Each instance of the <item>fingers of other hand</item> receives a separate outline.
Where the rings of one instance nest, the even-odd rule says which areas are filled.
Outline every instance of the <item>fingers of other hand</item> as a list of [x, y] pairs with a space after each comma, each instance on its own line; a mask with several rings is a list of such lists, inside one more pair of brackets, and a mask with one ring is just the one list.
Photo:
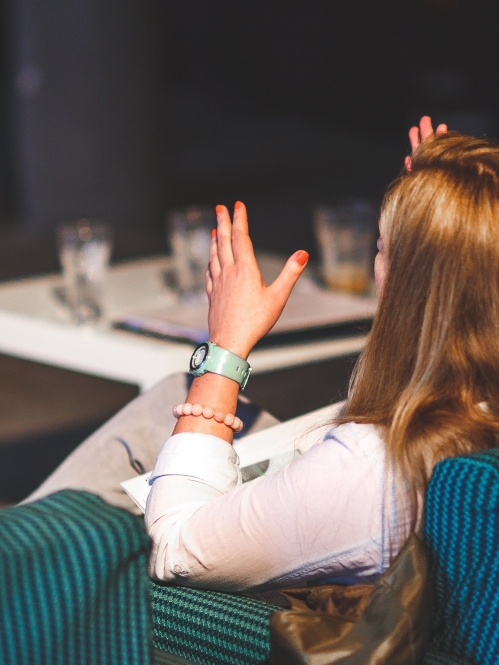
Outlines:
[[[448, 128], [446, 124], [439, 124], [434, 133], [431, 118], [428, 116], [423, 116], [420, 121], [419, 126], [412, 127], [409, 131], [409, 137], [412, 153], [416, 150], [422, 142], [433, 139], [435, 136], [439, 136], [447, 132]], [[405, 165], [407, 170], [411, 172], [412, 164], [410, 157], [405, 157]]]
[[218, 258], [221, 266], [233, 264], [234, 259], [232, 249], [232, 225], [229, 213], [226, 207], [221, 205], [216, 206], [217, 222], [218, 223], [217, 232]]
[[421, 141], [419, 127], [414, 126], [410, 128], [409, 133], [409, 138], [412, 152], [414, 152], [419, 146]]
[[428, 116], [423, 116], [420, 120], [419, 126], [420, 134], [421, 141], [423, 142], [433, 136], [433, 128], [431, 118]]
[[309, 257], [308, 253], [304, 250], [300, 250], [289, 258], [284, 267], [279, 275], [269, 288], [273, 293], [274, 296], [278, 301], [280, 305], [284, 306], [296, 282], [302, 273], [308, 261]]
[[419, 126], [414, 126], [410, 128], [409, 132], [409, 136], [412, 152], [413, 152], [419, 147], [420, 143], [426, 140], [433, 135], [433, 130], [430, 116], [423, 116], [420, 121]]

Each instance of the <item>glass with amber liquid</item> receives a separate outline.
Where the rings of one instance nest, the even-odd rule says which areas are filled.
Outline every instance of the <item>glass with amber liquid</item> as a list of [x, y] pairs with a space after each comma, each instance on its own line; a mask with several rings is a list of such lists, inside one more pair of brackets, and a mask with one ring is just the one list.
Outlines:
[[352, 293], [364, 294], [369, 292], [372, 284], [373, 274], [373, 245], [376, 220], [376, 210], [374, 206], [365, 200], [357, 200], [340, 206], [316, 208], [314, 212], [314, 227], [320, 255], [322, 276], [325, 283], [329, 288]]

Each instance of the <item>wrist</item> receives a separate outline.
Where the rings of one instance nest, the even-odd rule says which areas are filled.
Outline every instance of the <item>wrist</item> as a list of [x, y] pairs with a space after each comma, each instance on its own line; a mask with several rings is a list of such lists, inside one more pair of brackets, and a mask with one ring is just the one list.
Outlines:
[[229, 339], [222, 336], [216, 335], [210, 335], [209, 341], [215, 343], [219, 347], [236, 355], [245, 360], [247, 360], [248, 357], [253, 345], [246, 343], [245, 344], [238, 341]]
[[[213, 341], [203, 342], [194, 350], [190, 360], [189, 371], [194, 376], [201, 376], [207, 373], [214, 373], [225, 377], [235, 382], [243, 391], [247, 383], [251, 372], [251, 367], [247, 361], [240, 355], [230, 350], [219, 345]], [[232, 345], [232, 348], [237, 348], [240, 353], [244, 350], [241, 347]]]
[[[228, 378], [214, 373], [207, 373], [199, 377], [196, 377], [193, 382], [186, 398], [186, 402], [195, 403], [211, 407], [215, 411], [221, 411], [228, 413], [235, 414], [237, 409], [237, 402], [239, 387], [235, 382]], [[188, 432], [195, 432], [213, 435], [223, 439], [231, 444], [234, 430], [223, 423], [217, 422], [214, 418], [210, 419], [188, 415], [178, 420], [173, 433]]]

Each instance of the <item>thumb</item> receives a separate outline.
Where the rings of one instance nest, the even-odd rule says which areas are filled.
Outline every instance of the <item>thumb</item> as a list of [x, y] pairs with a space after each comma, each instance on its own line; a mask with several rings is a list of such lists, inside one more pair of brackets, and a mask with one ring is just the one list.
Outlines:
[[284, 306], [295, 284], [302, 273], [309, 259], [309, 255], [305, 250], [300, 250], [289, 258], [279, 275], [269, 288], [273, 293], [274, 297], [282, 302]]

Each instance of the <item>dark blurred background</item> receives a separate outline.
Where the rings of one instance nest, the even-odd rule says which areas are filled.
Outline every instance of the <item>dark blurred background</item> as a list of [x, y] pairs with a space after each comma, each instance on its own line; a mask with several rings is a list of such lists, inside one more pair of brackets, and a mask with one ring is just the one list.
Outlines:
[[311, 223], [312, 206], [360, 195], [378, 203], [388, 182], [398, 173], [407, 150], [407, 128], [423, 112], [464, 131], [495, 136], [499, 111], [498, 60], [495, 3], [464, 0], [352, 0], [345, 2], [320, 0], [252, 1], [202, 0], [50, 0], [2, 0], [0, 130], [0, 278], [58, 269], [52, 230], [59, 222], [82, 216], [107, 218], [117, 226], [116, 259], [165, 251], [164, 218], [168, 208], [195, 203], [229, 204], [240, 198], [248, 204], [255, 246], [287, 253], [301, 247], [315, 252]]
[[[301, 247], [316, 255], [311, 220], [314, 205], [336, 203], [350, 197], [364, 197], [378, 204], [389, 181], [398, 174], [408, 150], [407, 129], [425, 113], [453, 128], [478, 135], [497, 136], [499, 128], [499, 41], [497, 37], [497, 3], [480, 0], [289, 0], [284, 1], [234, 0], [0, 0], [0, 280], [59, 269], [53, 231], [60, 222], [84, 216], [108, 219], [116, 228], [115, 260], [167, 251], [163, 219], [170, 208], [194, 204], [232, 204], [239, 198], [248, 205], [252, 237], [257, 248], [288, 254]], [[17, 501], [31, 491], [77, 443], [137, 394], [137, 387], [0, 355], [0, 501]], [[348, 357], [253, 377], [248, 395], [284, 419], [343, 397], [355, 357]]]

